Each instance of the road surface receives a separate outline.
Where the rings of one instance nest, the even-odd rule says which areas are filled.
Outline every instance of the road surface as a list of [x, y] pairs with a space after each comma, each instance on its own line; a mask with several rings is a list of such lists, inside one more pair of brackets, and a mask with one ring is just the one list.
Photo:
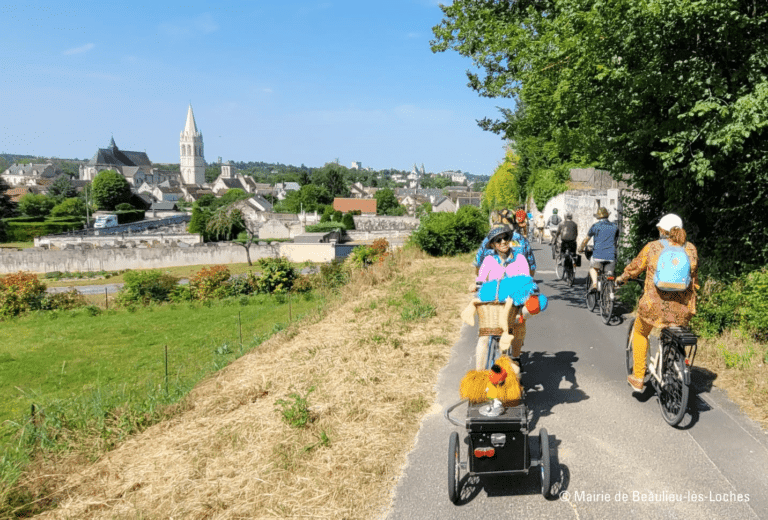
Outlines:
[[[454, 506], [447, 497], [448, 439], [452, 431], [460, 432], [462, 461], [467, 459], [466, 431], [447, 422], [442, 410], [459, 400], [458, 390], [461, 377], [474, 366], [473, 354], [478, 330], [464, 325], [448, 365], [442, 370], [437, 387], [437, 404], [424, 420], [397, 487], [388, 519], [514, 518], [599, 519], [617, 518], [664, 519], [768, 519], [768, 435], [711, 384], [714, 375], [698, 368], [694, 373], [689, 412], [679, 428], [671, 428], [662, 418], [654, 394], [635, 398], [626, 382], [624, 351], [627, 323], [623, 320], [606, 327], [597, 313], [588, 313], [582, 299], [587, 268], [578, 269], [576, 282], [572, 288], [556, 280], [549, 246], [533, 245], [538, 265], [536, 280], [550, 300], [550, 309], [529, 321], [524, 351], [529, 352], [522, 379], [535, 437], [543, 427], [549, 432], [554, 497], [546, 499], [541, 495], [538, 470], [522, 478], [470, 479], [463, 470], [460, 504]], [[454, 412], [461, 418], [464, 407]]]

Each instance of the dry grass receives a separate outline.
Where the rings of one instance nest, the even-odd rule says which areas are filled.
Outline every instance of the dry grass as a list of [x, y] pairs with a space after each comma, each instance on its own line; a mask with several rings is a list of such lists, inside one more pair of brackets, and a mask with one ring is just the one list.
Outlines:
[[[384, 512], [422, 419], [434, 400], [434, 385], [440, 368], [446, 363], [461, 328], [459, 313], [469, 299], [464, 289], [472, 271], [468, 258], [426, 259], [411, 251], [391, 257], [384, 263], [355, 276], [332, 307], [322, 315], [290, 327], [200, 385], [191, 393], [182, 413], [129, 440], [92, 465], [73, 460], [39, 465], [36, 472], [26, 475], [27, 482], [58, 472], [58, 485], [53, 497], [60, 507], [42, 514], [40, 518], [251, 518], [282, 517], [373, 518]], [[283, 422], [277, 400], [289, 400], [292, 393], [308, 396], [310, 421], [305, 428], [294, 428]]]
[[737, 330], [727, 332], [719, 337], [711, 339], [699, 339], [698, 352], [695, 365], [702, 367], [716, 375], [714, 384], [727, 392], [729, 397], [750, 417], [768, 430], [768, 344], [756, 342], [746, 334]]

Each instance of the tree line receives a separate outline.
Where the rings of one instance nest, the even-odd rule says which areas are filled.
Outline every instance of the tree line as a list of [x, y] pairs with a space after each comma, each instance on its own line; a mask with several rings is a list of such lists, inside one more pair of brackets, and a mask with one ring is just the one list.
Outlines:
[[518, 157], [516, 187], [523, 201], [532, 195], [538, 201], [564, 190], [568, 172], [573, 167], [593, 167], [611, 171], [616, 180], [624, 180], [644, 195], [632, 205], [632, 238], [635, 248], [653, 236], [660, 215], [671, 212], [681, 215], [690, 238], [699, 249], [705, 273], [728, 279], [768, 264], [768, 234], [765, 217], [768, 212], [768, 35], [768, 4], [747, 0], [709, 0], [705, 2], [606, 0], [455, 0], [450, 6], [441, 6], [445, 18], [434, 29], [433, 52], [454, 51], [471, 59], [476, 69], [467, 73], [469, 85], [481, 95], [511, 100], [496, 119], [481, 119], [481, 126], [510, 140]]

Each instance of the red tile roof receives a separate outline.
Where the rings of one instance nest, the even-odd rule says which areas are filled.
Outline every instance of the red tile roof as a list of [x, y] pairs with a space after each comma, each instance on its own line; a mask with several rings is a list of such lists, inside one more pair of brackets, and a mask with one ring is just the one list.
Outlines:
[[374, 199], [365, 199], [343, 198], [334, 198], [333, 205], [334, 210], [346, 213], [356, 210], [360, 210], [362, 214], [376, 214], [377, 201]]

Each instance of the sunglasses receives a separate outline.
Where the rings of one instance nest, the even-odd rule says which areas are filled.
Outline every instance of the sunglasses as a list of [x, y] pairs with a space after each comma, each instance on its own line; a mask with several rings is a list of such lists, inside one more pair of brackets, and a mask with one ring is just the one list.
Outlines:
[[510, 238], [509, 234], [505, 234], [495, 238], [491, 241], [491, 244], [497, 244], [501, 242], [503, 240], [509, 242]]

